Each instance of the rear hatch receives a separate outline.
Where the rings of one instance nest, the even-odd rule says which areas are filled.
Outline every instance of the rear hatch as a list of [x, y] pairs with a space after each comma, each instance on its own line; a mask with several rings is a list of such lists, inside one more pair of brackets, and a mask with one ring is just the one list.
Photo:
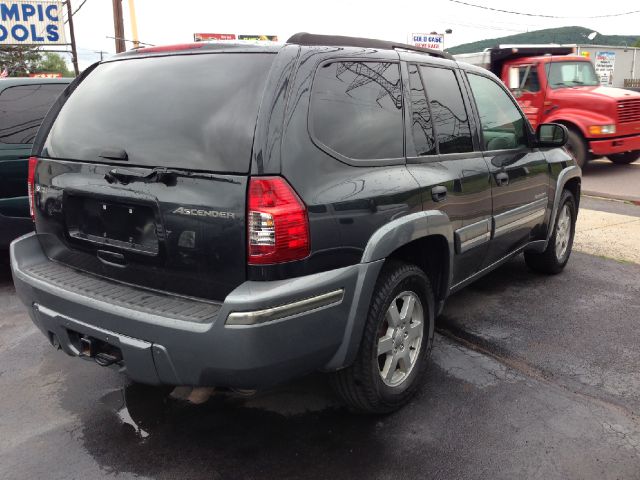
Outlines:
[[35, 149], [38, 161], [35, 177], [35, 218], [42, 245], [49, 258], [89, 273], [143, 287], [212, 300], [221, 300], [234, 288], [244, 281], [246, 276], [245, 203], [255, 126], [265, 84], [275, 55], [271, 53], [216, 53], [133, 57], [101, 64], [81, 82], [61, 108], [42, 144]]

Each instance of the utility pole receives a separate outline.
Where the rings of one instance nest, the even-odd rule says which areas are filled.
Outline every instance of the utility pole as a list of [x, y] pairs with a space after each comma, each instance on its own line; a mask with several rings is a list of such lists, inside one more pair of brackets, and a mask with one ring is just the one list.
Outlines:
[[79, 74], [78, 59], [76, 46], [75, 35], [73, 20], [73, 16], [71, 4], [70, 0], [66, 0], [68, 19], [71, 41], [72, 57], [72, 61], [74, 68], [75, 75], [78, 76]]
[[96, 51], [94, 52], [100, 54], [100, 61], [103, 61], [103, 55], [109, 52], [105, 51]]
[[115, 39], [116, 53], [120, 53], [126, 51], [125, 41], [123, 19], [122, 4], [122, 0], [113, 0], [114, 27], [115, 35]]

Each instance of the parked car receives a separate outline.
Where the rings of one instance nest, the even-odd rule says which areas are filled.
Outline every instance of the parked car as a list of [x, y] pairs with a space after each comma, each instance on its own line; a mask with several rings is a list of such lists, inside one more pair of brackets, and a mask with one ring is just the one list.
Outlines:
[[12, 240], [32, 230], [33, 223], [30, 217], [27, 190], [28, 158], [30, 154], [33, 140], [42, 120], [51, 106], [71, 80], [67, 78], [51, 79], [29, 78], [7, 78], [0, 80], [0, 250], [6, 250]]
[[565, 126], [541, 124], [535, 133], [505, 86], [487, 70], [454, 61], [448, 54], [378, 40], [297, 34], [283, 46], [196, 44], [147, 48], [121, 54], [94, 67], [46, 118], [36, 140], [29, 168], [36, 232], [12, 243], [11, 261], [17, 291], [35, 323], [57, 349], [105, 365], [124, 366], [131, 379], [142, 383], [260, 389], [315, 371], [330, 372], [338, 392], [353, 409], [368, 412], [389, 412], [406, 403], [419, 385], [433, 341], [435, 319], [449, 296], [521, 252], [532, 270], [560, 273], [570, 256], [580, 195], [580, 169], [562, 147], [568, 138]]

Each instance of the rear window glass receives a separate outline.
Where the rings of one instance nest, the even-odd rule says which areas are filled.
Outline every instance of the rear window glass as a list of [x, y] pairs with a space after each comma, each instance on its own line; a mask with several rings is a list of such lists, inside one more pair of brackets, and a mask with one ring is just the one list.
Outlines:
[[379, 159], [398, 158], [403, 156], [402, 100], [399, 67], [398, 63], [384, 62], [356, 62], [349, 61], [326, 64], [319, 68], [314, 81], [310, 115], [313, 123], [313, 133], [320, 142], [330, 149], [346, 157], [354, 159]]
[[225, 172], [248, 172], [256, 119], [265, 84], [275, 54], [225, 54], [180, 55], [126, 60], [102, 64], [81, 83], [60, 111], [44, 145], [42, 156], [54, 158], [102, 162], [114, 152], [127, 152], [127, 165], [158, 166]]
[[31, 144], [44, 117], [61, 92], [66, 88], [67, 84], [30, 84], [6, 88], [0, 95], [0, 143], [9, 144]]

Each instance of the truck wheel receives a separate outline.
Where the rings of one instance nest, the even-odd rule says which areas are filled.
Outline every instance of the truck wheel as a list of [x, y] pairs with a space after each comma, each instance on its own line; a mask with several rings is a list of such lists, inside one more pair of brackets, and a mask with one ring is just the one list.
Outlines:
[[556, 274], [561, 272], [567, 263], [571, 253], [575, 232], [575, 224], [577, 216], [577, 210], [575, 200], [573, 195], [569, 190], [564, 190], [561, 197], [553, 231], [545, 251], [541, 253], [525, 251], [524, 255], [527, 266], [535, 271], [548, 274]]
[[640, 150], [635, 150], [637, 151], [633, 151], [616, 154], [608, 155], [610, 156], [606, 157], [614, 163], [619, 164], [630, 164], [634, 162], [640, 158]]
[[588, 160], [588, 154], [589, 154], [586, 142], [580, 133], [572, 129], [568, 129], [568, 140], [566, 147], [569, 152], [574, 158], [577, 164], [580, 168], [584, 168]]
[[390, 260], [384, 268], [376, 284], [357, 357], [352, 365], [332, 374], [332, 383], [337, 393], [352, 410], [363, 413], [386, 413], [396, 410], [409, 401], [419, 385], [433, 343], [434, 327], [434, 299], [429, 280], [422, 270], [414, 265]]

